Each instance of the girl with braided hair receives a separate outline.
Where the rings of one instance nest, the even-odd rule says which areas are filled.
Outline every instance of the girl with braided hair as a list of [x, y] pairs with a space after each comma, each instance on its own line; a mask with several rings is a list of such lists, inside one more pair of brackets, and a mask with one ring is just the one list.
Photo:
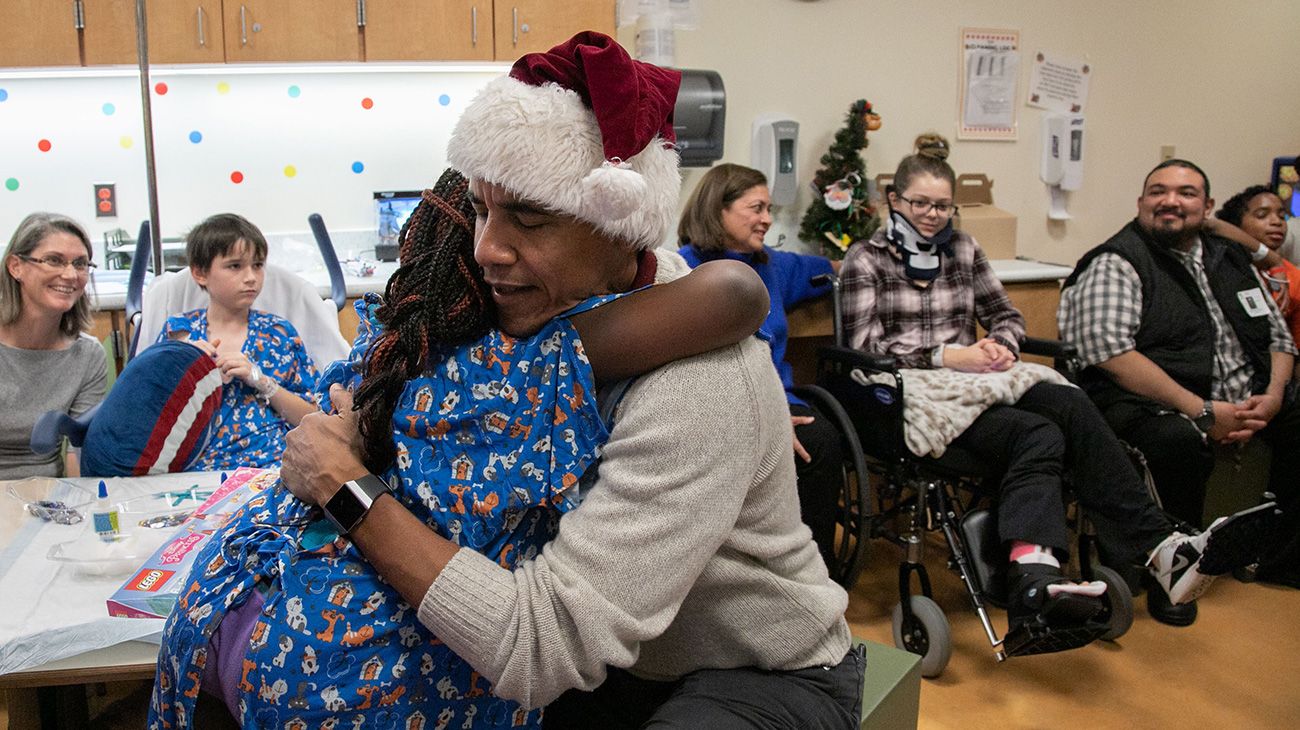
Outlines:
[[[560, 515], [577, 505], [580, 479], [609, 435], [592, 398], [596, 382], [626, 378], [681, 357], [736, 342], [754, 331], [768, 308], [766, 290], [746, 266], [725, 261], [700, 267], [684, 278], [630, 295], [596, 296], [547, 324], [534, 336], [514, 338], [495, 329], [492, 299], [474, 257], [474, 215], [464, 178], [449, 170], [423, 198], [401, 233], [403, 264], [388, 283], [384, 299], [371, 295], [357, 303], [360, 325], [350, 358], [330, 366], [321, 377], [322, 407], [329, 410], [328, 387], [337, 383], [354, 390], [366, 462], [413, 514], [447, 538], [511, 567], [533, 556], [555, 534]], [[261, 493], [231, 517], [197, 557], [188, 587], [167, 625], [150, 712], [150, 728], [191, 726], [200, 688], [218, 695], [242, 725], [262, 728], [357, 727], [540, 726], [541, 713], [494, 696], [488, 683], [418, 622], [415, 612], [332, 524], [282, 488]]]

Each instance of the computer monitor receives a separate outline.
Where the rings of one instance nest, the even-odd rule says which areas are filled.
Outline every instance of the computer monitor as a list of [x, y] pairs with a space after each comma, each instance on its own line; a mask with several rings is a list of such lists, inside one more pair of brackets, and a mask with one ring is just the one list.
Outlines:
[[1300, 170], [1297, 163], [1300, 158], [1293, 156], [1274, 157], [1272, 165], [1272, 174], [1270, 180], [1271, 187], [1283, 201], [1284, 207], [1290, 216], [1300, 216]]
[[378, 242], [376, 249], [376, 258], [382, 261], [396, 260], [399, 246], [399, 235], [403, 226], [421, 199], [421, 191], [381, 191], [373, 194], [376, 213]]

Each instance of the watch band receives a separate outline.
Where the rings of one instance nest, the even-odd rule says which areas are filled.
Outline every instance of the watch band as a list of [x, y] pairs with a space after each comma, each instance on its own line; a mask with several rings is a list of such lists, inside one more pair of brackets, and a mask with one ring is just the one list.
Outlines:
[[380, 478], [372, 474], [366, 474], [351, 481], [345, 482], [328, 502], [322, 506], [325, 514], [343, 534], [348, 534], [361, 522], [377, 498], [384, 493], [390, 491], [388, 485]]
[[1205, 399], [1201, 413], [1193, 419], [1194, 425], [1201, 431], [1206, 434], [1212, 429], [1215, 423], [1215, 416], [1212, 401]]

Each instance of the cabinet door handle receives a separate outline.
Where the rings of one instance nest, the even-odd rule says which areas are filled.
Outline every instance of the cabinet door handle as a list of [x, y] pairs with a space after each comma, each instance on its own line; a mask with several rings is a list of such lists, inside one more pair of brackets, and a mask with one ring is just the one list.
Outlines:
[[248, 41], [247, 34], [246, 11], [246, 7], [241, 4], [239, 13], [240, 17], [240, 27], [241, 39], [240, 37], [241, 46], [246, 46]]
[[365, 27], [367, 22], [366, 15], [367, 8], [366, 7], [366, 0], [357, 0], [356, 4], [357, 20], [357, 27]]
[[471, 19], [472, 23], [471, 30], [471, 45], [476, 47], [478, 38], [477, 27], [477, 5], [471, 7]]
[[196, 6], [196, 14], [198, 38], [199, 47], [206, 47], [206, 40], [204, 24], [204, 12], [202, 6]]
[[516, 7], [512, 7], [512, 45], [518, 46], [519, 36], [518, 8]]
[[85, 25], [84, 16], [84, 7], [81, 0], [74, 0], [73, 4], [74, 18], [74, 28], [80, 30], [84, 29]]

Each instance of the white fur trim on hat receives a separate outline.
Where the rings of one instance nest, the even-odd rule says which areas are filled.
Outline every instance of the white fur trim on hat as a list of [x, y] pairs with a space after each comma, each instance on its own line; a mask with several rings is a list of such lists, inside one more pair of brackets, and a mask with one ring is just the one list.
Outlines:
[[643, 150], [621, 164], [605, 164], [601, 135], [594, 115], [577, 93], [552, 83], [534, 87], [507, 76], [492, 80], [476, 97], [457, 122], [448, 146], [448, 163], [467, 177], [501, 186], [530, 201], [589, 222], [600, 231], [644, 250], [662, 243], [676, 215], [680, 184], [677, 153], [657, 137]]

